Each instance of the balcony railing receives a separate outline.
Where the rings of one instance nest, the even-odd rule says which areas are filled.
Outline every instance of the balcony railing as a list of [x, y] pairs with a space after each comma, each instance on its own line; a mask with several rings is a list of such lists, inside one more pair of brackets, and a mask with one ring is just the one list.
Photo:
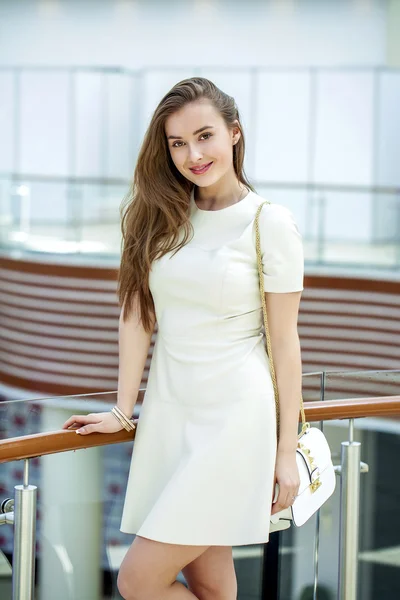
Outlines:
[[[36, 597], [41, 600], [94, 600], [119, 597], [116, 588], [116, 576], [120, 562], [132, 538], [118, 530], [134, 435], [124, 431], [113, 434], [93, 434], [79, 437], [72, 431], [60, 430], [60, 426], [71, 413], [101, 411], [115, 403], [115, 392], [74, 397], [41, 398], [24, 401], [5, 401], [0, 403], [0, 425], [3, 438], [0, 442], [0, 487], [5, 495], [0, 522], [5, 525], [0, 532], [1, 547], [13, 564], [12, 590], [0, 594], [1, 600], [27, 600]], [[377, 510], [373, 505], [373, 490], [379, 492], [376, 439], [370, 432], [400, 430], [400, 396], [338, 398], [325, 400], [326, 374], [311, 374], [304, 377], [306, 420], [323, 427], [329, 442], [339, 482], [333, 495], [305, 526], [271, 534], [269, 544], [232, 549], [240, 588], [246, 592], [242, 597], [307, 599], [372, 600], [370, 556], [375, 550], [372, 532]], [[145, 391], [141, 390], [134, 412], [138, 418]], [[387, 382], [398, 381], [397, 372], [386, 372]], [[12, 499], [10, 481], [18, 479]], [[2, 577], [0, 564], [0, 592], [8, 577]], [[12, 527], [14, 527], [13, 548], [9, 547]], [[9, 436], [13, 429], [25, 434]], [[315, 384], [319, 381], [323, 384], [318, 392]], [[367, 522], [369, 532], [363, 526]]]
[[[90, 260], [118, 261], [121, 246], [120, 227], [120, 204], [129, 187], [129, 180], [121, 178], [72, 177], [9, 173], [0, 175], [0, 250], [6, 251], [19, 250], [29, 254], [44, 253]], [[258, 193], [291, 208], [304, 238], [305, 260], [309, 266], [327, 265], [362, 269], [382, 268], [395, 271], [400, 268], [400, 190], [395, 187], [383, 186], [340, 185], [328, 183], [252, 181]], [[379, 219], [375, 218], [375, 206], [379, 206]], [[345, 220], [339, 215], [345, 210]]]

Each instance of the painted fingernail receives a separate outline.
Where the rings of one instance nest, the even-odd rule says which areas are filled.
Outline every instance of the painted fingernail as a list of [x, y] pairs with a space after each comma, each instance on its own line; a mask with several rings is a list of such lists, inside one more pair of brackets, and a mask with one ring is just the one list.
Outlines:
[[77, 435], [78, 434], [82, 433], [83, 430], [81, 429], [77, 429], [79, 430], [76, 430]]

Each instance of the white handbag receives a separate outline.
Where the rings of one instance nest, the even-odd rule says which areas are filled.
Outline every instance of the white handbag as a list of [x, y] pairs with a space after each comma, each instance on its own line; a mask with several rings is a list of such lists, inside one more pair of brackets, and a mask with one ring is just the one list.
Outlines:
[[[298, 493], [292, 505], [270, 516], [270, 532], [289, 528], [292, 521], [298, 527], [304, 524], [326, 501], [333, 494], [336, 484], [336, 478], [331, 457], [331, 451], [325, 436], [319, 428], [312, 427], [306, 422], [302, 395], [300, 408], [302, 419], [302, 428], [298, 438], [298, 445], [296, 451], [296, 462], [298, 467], [300, 482]], [[264, 290], [264, 284], [259, 227], [259, 215], [264, 204], [271, 204], [266, 200], [258, 208], [255, 220], [257, 261], [266, 340], [266, 348], [269, 360], [271, 376], [274, 389], [276, 412], [277, 440], [279, 436], [279, 398], [274, 366], [273, 362]], [[280, 485], [276, 482], [273, 501], [277, 498]]]

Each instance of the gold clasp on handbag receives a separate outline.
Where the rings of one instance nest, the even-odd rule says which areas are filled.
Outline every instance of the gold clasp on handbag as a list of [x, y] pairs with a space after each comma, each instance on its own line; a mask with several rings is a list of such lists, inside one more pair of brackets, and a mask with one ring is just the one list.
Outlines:
[[319, 475], [313, 480], [312, 477], [312, 473], [315, 471], [316, 467], [313, 456], [311, 456], [310, 451], [303, 443], [299, 441], [298, 446], [306, 456], [308, 459], [310, 465], [311, 471], [311, 479], [312, 479], [310, 484], [309, 487], [312, 493], [314, 493], [322, 484]]
[[[313, 481], [313, 478], [309, 486], [310, 489], [313, 494], [322, 484], [322, 482], [320, 479], [320, 475], [318, 471], [318, 475]], [[312, 474], [311, 477], [312, 479]]]
[[309, 486], [310, 489], [313, 494], [322, 484], [321, 480], [320, 480], [318, 476], [318, 478], [311, 482], [311, 483]]

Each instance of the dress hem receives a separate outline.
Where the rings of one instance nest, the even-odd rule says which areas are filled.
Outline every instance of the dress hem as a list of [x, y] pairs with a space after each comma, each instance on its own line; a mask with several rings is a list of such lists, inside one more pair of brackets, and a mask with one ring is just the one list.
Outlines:
[[234, 542], [228, 543], [226, 542], [220, 543], [213, 541], [212, 543], [208, 542], [202, 542], [194, 543], [178, 541], [174, 540], [174, 541], [164, 539], [160, 539], [160, 537], [152, 537], [149, 535], [141, 534], [138, 532], [127, 531], [120, 528], [120, 531], [123, 533], [137, 536], [149, 539], [153, 541], [169, 544], [178, 545], [201, 546], [237, 546], [254, 545], [265, 544], [269, 542], [269, 535], [266, 539], [255, 541], [250, 541]]

